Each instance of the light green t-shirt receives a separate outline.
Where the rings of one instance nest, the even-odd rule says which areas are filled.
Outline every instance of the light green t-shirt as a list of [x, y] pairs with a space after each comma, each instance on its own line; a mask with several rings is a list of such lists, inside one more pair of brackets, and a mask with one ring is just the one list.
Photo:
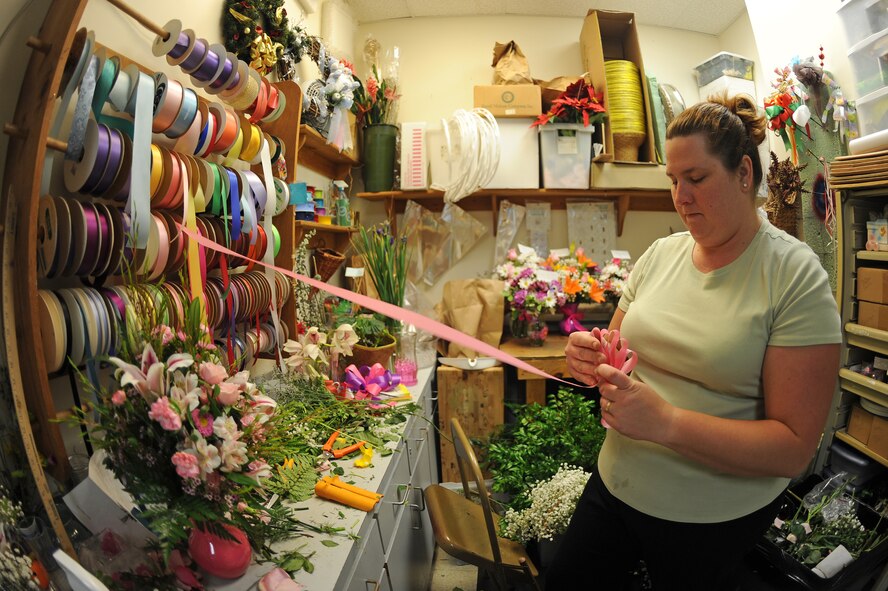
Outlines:
[[[752, 420], [764, 418], [762, 367], [766, 346], [801, 346], [841, 342], [840, 321], [827, 276], [812, 249], [765, 221], [744, 253], [727, 266], [704, 274], [692, 264], [693, 239], [687, 231], [659, 239], [647, 250], [634, 267], [619, 305], [626, 313], [620, 331], [640, 357], [632, 377], [650, 385], [664, 399], [675, 406], [726, 418]], [[708, 523], [735, 519], [759, 509], [774, 499], [788, 483], [787, 478], [735, 476], [710, 468], [655, 443], [630, 439], [610, 429], [598, 460], [602, 480], [616, 497], [641, 512], [672, 521]]]

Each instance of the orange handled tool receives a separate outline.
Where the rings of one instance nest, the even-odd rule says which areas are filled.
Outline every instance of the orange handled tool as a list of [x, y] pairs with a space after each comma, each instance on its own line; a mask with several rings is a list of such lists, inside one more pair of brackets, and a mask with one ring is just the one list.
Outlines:
[[341, 432], [336, 429], [321, 449], [325, 458], [341, 459], [343, 457], [359, 450], [360, 447], [367, 443], [364, 441], [360, 441], [352, 445], [334, 450], [332, 447]]

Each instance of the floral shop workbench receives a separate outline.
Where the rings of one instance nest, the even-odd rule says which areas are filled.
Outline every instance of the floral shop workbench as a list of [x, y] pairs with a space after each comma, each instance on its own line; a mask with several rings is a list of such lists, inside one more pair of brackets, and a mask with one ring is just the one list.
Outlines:
[[[566, 364], [564, 349], [568, 340], [567, 336], [550, 334], [541, 346], [535, 346], [525, 345], [514, 339], [508, 337], [502, 342], [500, 347], [502, 351], [524, 361], [537, 368], [557, 377], [569, 377]], [[526, 389], [526, 403], [546, 404], [546, 380], [540, 376], [518, 368], [517, 373], [517, 379], [525, 383]]]
[[[372, 467], [360, 469], [353, 466], [354, 461], [339, 461], [347, 470], [341, 478], [358, 486], [385, 495], [369, 513], [313, 496], [295, 506], [305, 511], [299, 513], [300, 520], [314, 524], [345, 528], [345, 535], [330, 535], [309, 533], [309, 537], [298, 537], [275, 546], [276, 550], [286, 551], [298, 549], [301, 554], [309, 557], [314, 566], [313, 572], [298, 571], [293, 578], [309, 591], [353, 590], [364, 591], [368, 589], [391, 590], [426, 589], [429, 582], [435, 543], [423, 495], [423, 488], [438, 480], [432, 412], [431, 368], [418, 371], [418, 383], [410, 388], [413, 400], [422, 410], [421, 414], [411, 416], [404, 425], [401, 440], [386, 444], [394, 450], [389, 456], [374, 454]], [[255, 588], [257, 580], [275, 566], [270, 563], [253, 563], [241, 579], [225, 580], [208, 577], [204, 580], [205, 588], [223, 591], [244, 591]]]

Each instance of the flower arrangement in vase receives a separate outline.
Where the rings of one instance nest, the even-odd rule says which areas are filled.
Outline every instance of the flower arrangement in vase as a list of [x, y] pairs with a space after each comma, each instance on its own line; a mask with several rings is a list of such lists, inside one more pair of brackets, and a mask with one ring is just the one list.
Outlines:
[[110, 388], [96, 388], [84, 378], [83, 383], [95, 392], [95, 401], [89, 412], [80, 410], [75, 420], [89, 426], [94, 446], [104, 452], [104, 464], [134, 498], [148, 527], [155, 533], [164, 558], [187, 542], [193, 529], [212, 533], [226, 540], [231, 538], [230, 527], [243, 531], [251, 546], [264, 551], [270, 541], [301, 528], [289, 510], [279, 505], [267, 510], [263, 483], [272, 476], [272, 465], [282, 462], [289, 452], [287, 426], [278, 414], [277, 403], [251, 383], [248, 372], [229, 373], [201, 320], [201, 304], [196, 299], [186, 306], [183, 325], [175, 328], [161, 322], [166, 316], [164, 302], [157, 303], [145, 286], [130, 287], [125, 326], [117, 356], [108, 359], [115, 369], [115, 385]]
[[565, 303], [560, 306], [560, 310], [563, 315], [560, 325], [562, 332], [567, 335], [573, 332], [586, 329], [580, 323], [584, 315], [579, 310], [580, 303], [600, 303], [605, 301], [604, 290], [596, 278], [597, 264], [586, 256], [583, 248], [571, 247], [565, 257], [552, 250], [544, 265], [559, 274], [565, 296]]
[[[354, 92], [354, 102], [351, 110], [356, 114], [358, 128], [363, 130], [363, 146], [362, 155], [364, 163], [362, 174], [366, 192], [372, 192], [391, 190], [394, 180], [394, 159], [395, 143], [398, 133], [396, 125], [400, 95], [398, 91], [399, 86], [397, 57], [386, 61], [385, 67], [380, 65], [379, 56], [380, 44], [371, 37], [364, 45], [364, 58], [370, 71], [365, 80]], [[397, 47], [393, 55], [397, 56]]]
[[625, 259], [614, 258], [599, 269], [597, 276], [597, 280], [604, 293], [604, 297], [606, 301], [616, 305], [622, 296], [625, 285], [628, 280], [632, 267], [629, 261]]
[[510, 310], [510, 326], [513, 336], [535, 346], [542, 345], [549, 331], [540, 318], [541, 314], [552, 313], [567, 300], [559, 277], [551, 270], [544, 268], [543, 261], [532, 249], [523, 249], [519, 252], [512, 248], [507, 254], [507, 261], [495, 268], [495, 276], [505, 282], [503, 294], [508, 302]]

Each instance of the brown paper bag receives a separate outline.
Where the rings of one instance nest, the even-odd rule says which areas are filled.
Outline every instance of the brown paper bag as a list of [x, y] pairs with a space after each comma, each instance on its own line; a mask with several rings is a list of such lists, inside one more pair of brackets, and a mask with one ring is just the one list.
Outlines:
[[[583, 76], [559, 76], [549, 80], [545, 81], [534, 78], [533, 83], [541, 87], [542, 111], [545, 113], [549, 111], [553, 100], [557, 99], [569, 86]], [[590, 83], [587, 76], [586, 82]]]
[[534, 84], [533, 80], [530, 75], [529, 65], [525, 56], [515, 41], [510, 41], [506, 43], [495, 43], [492, 66], [494, 68], [493, 85]]
[[[503, 290], [503, 281], [494, 279], [451, 280], [445, 284], [441, 301], [435, 308], [441, 322], [497, 348], [502, 336], [504, 307]], [[473, 358], [478, 356], [476, 351], [451, 343], [439, 341], [438, 350], [446, 357], [466, 357]]]

